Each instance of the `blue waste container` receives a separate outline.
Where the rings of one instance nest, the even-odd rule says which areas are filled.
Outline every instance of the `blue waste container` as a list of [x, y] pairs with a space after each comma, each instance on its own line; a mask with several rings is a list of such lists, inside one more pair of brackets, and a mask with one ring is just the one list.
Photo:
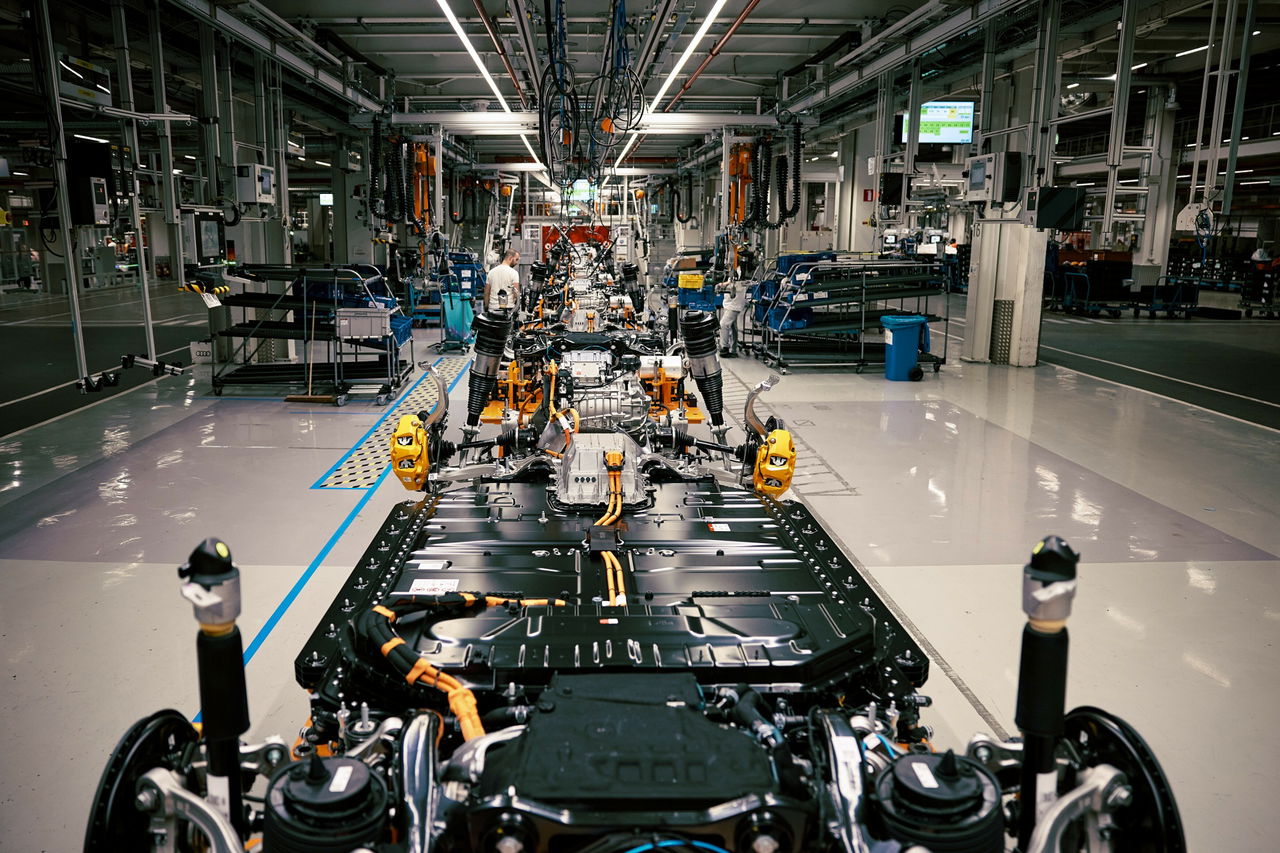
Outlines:
[[897, 381], [918, 381], [923, 378], [923, 371], [919, 366], [918, 354], [921, 350], [928, 351], [926, 317], [917, 315], [885, 316], [880, 320], [885, 330], [886, 350], [885, 375], [887, 379]]

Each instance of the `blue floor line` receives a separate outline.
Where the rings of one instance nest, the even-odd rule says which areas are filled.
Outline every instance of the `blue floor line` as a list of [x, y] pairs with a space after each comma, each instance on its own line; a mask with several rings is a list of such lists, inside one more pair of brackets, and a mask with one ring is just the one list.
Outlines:
[[[431, 374], [427, 371], [423, 371], [422, 375], [406, 390], [389, 405], [387, 409], [369, 429], [364, 435], [359, 438], [345, 454], [341, 457], [310, 486], [311, 489], [324, 489], [323, 482], [348, 459], [352, 456], [355, 452], [397, 409], [400, 403], [410, 394]], [[437, 367], [443, 360], [443, 355], [433, 363], [432, 368]]]
[[[374, 485], [368, 489], [343, 520], [288, 593], [251, 641], [244, 654], [244, 662], [246, 667], [260, 647], [328, 555], [391, 472], [391, 465], [387, 464]], [[470, 361], [447, 388], [451, 392], [466, 373], [470, 366]], [[432, 408], [439, 405], [439, 400]]]
[[[250, 642], [243, 655], [244, 666], [247, 666], [330, 553], [391, 472], [391, 465], [387, 464], [374, 485], [367, 489], [359, 489], [365, 492], [345, 517]], [[447, 391], [452, 392], [471, 365], [470, 360], [448, 386]], [[200, 723], [202, 716], [202, 710], [195, 715], [193, 722]], [[432, 409], [439, 405], [439, 400]]]

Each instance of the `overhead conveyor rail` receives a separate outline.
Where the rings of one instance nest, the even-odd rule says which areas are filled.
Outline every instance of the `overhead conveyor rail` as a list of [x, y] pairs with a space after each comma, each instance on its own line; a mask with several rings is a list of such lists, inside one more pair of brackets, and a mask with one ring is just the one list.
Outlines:
[[[949, 319], [943, 270], [937, 262], [876, 259], [802, 261], [767, 275], [753, 290], [751, 309], [743, 314], [750, 317], [750, 349], [759, 358], [785, 372], [790, 367], [852, 366], [859, 373], [867, 366], [886, 363], [886, 343], [865, 339], [883, 329], [884, 317], [922, 315], [930, 322], [943, 322], [943, 346], [941, 354], [921, 353], [920, 360], [932, 364], [936, 373], [946, 361], [946, 344]], [[930, 313], [929, 298], [938, 296], [942, 314]]]

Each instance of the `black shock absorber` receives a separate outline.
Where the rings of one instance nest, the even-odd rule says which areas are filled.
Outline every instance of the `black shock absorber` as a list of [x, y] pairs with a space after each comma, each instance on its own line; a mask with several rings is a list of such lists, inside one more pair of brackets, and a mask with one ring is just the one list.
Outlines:
[[499, 366], [512, 325], [513, 314], [509, 312], [484, 312], [475, 317], [471, 327], [476, 336], [474, 349], [475, 359], [469, 378], [469, 391], [466, 423], [470, 428], [478, 425], [480, 416], [491, 397], [496, 385]]
[[704, 406], [715, 427], [723, 426], [723, 387], [721, 367], [717, 353], [717, 338], [718, 327], [714, 314], [698, 311], [688, 311], [680, 319], [680, 329], [690, 361], [690, 369], [703, 399]]

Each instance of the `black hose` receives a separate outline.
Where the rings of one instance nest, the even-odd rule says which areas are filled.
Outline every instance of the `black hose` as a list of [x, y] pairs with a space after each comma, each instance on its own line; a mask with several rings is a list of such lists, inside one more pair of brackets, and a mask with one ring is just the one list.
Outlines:
[[768, 224], [770, 204], [770, 189], [772, 158], [772, 138], [765, 135], [759, 142], [760, 152], [758, 185], [759, 191], [753, 198], [755, 205], [755, 222], [757, 227], [762, 227]]
[[761, 145], [759, 140], [752, 145], [749, 163], [749, 173], [751, 192], [750, 206], [742, 205], [747, 208], [747, 213], [741, 225], [745, 228], [753, 228], [758, 222], [758, 200], [760, 193], [760, 163]]
[[675, 219], [682, 224], [689, 222], [693, 217], [693, 175], [691, 171], [685, 174], [684, 183], [684, 194], [687, 195], [687, 199], [682, 206], [681, 201], [681, 192], [677, 190], [675, 210]]
[[766, 218], [766, 224], [769, 229], [778, 229], [786, 220], [786, 213], [784, 199], [785, 189], [787, 185], [789, 166], [788, 157], [784, 154], [777, 157], [775, 163], [775, 170], [778, 201], [778, 216], [777, 220]]
[[[803, 160], [802, 156], [803, 148], [803, 130], [800, 122], [797, 118], [792, 125], [793, 134], [792, 139], [792, 157], [794, 161], [794, 170], [791, 189], [791, 202], [782, 215], [784, 221], [794, 217], [799, 213], [801, 201], [801, 172]], [[780, 204], [781, 202], [781, 187], [780, 189]]]

